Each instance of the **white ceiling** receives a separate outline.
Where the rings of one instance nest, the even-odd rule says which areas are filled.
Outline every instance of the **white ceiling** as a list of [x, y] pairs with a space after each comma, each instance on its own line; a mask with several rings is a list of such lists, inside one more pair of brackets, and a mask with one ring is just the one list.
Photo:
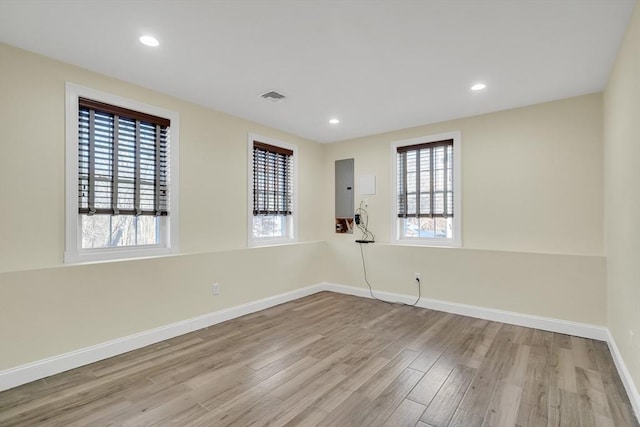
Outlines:
[[[58, 0], [0, 0], [0, 41], [289, 132], [319, 142], [330, 142], [600, 91], [604, 88], [614, 59], [636, 0], [526, 0], [320, 1], [308, 0], [286, 1], [229, 1], [185, 0], [176, 1]], [[287, 95], [287, 99], [277, 104], [262, 100], [258, 95], [272, 89]], [[162, 43], [157, 49], [142, 46], [137, 38], [149, 32]], [[488, 85], [484, 92], [470, 92], [470, 86], [481, 80]], [[334, 115], [342, 121], [337, 126], [327, 123]]]

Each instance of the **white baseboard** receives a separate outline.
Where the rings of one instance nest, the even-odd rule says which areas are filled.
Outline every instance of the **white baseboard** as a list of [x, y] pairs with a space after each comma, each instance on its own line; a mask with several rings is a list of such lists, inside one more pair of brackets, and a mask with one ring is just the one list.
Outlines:
[[[615, 341], [608, 328], [595, 325], [519, 313], [451, 302], [422, 297], [418, 302], [416, 306], [430, 309], [477, 318], [571, 335], [607, 342], [618, 372], [621, 378], [637, 418], [640, 419], [640, 395]], [[334, 292], [362, 297], [371, 298], [369, 289], [324, 282], [321, 289]], [[399, 302], [412, 304], [416, 298], [411, 296], [381, 291], [373, 291], [376, 297], [392, 302]]]
[[323, 285], [319, 284], [277, 295], [177, 322], [142, 332], [48, 358], [0, 371], [0, 392], [33, 381], [130, 351], [226, 321], [316, 293], [323, 290]]
[[[1, 371], [0, 372], [0, 392], [23, 384], [156, 343], [197, 330], [323, 291], [328, 291], [362, 297], [371, 298], [369, 289], [324, 282], [315, 285], [225, 309], [92, 346]], [[608, 343], [615, 364], [626, 390], [637, 417], [640, 418], [640, 396], [637, 389], [615, 342], [608, 328], [594, 325], [463, 304], [422, 297], [418, 302], [419, 307], [522, 326], [605, 341]], [[375, 296], [392, 302], [414, 303], [416, 297], [381, 291], [374, 291]]]
[[[426, 308], [461, 315], [505, 323], [577, 336], [604, 341], [608, 339], [608, 329], [601, 326], [525, 314], [445, 301], [421, 297], [417, 304], [418, 307]], [[360, 288], [330, 283], [324, 283], [324, 289], [335, 292], [371, 298], [368, 288]], [[391, 302], [414, 303], [417, 297], [380, 291], [374, 291], [375, 296]]]
[[639, 390], [636, 386], [613, 337], [609, 330], [607, 330], [608, 340], [607, 340], [611, 354], [618, 372], [620, 376], [633, 408], [637, 419], [640, 420], [640, 395]]

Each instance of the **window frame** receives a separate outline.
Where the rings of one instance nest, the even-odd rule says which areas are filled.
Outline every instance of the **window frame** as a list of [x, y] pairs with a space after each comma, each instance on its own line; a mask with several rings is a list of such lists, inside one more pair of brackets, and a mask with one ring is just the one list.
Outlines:
[[[298, 149], [297, 145], [291, 144], [272, 138], [252, 133], [248, 133], [247, 144], [247, 168], [248, 172], [247, 179], [247, 241], [248, 247], [255, 247], [286, 244], [297, 242], [298, 196]], [[253, 162], [253, 154], [254, 142], [259, 142], [293, 151], [292, 160], [292, 185], [293, 189], [292, 196], [292, 215], [287, 215], [286, 236], [270, 237], [255, 237], [253, 234], [253, 181], [254, 177]]]
[[[121, 260], [170, 255], [178, 252], [179, 244], [178, 226], [179, 222], [179, 174], [178, 170], [179, 160], [179, 113], [72, 83], [66, 81], [65, 88], [65, 239], [64, 264], [70, 264], [116, 260]], [[170, 207], [169, 216], [159, 216], [159, 243], [152, 245], [145, 245], [103, 248], [82, 248], [82, 234], [80, 216], [78, 212], [78, 128], [79, 98], [84, 98], [152, 115], [166, 118], [171, 121], [170, 152], [170, 177], [169, 187]]]
[[[391, 204], [391, 229], [392, 243], [396, 244], [444, 247], [462, 247], [462, 196], [461, 131], [453, 131], [437, 134], [395, 141], [391, 142], [391, 169], [392, 173]], [[453, 193], [454, 203], [453, 226], [453, 237], [449, 238], [415, 237], [402, 237], [400, 231], [402, 218], [398, 218], [398, 182], [397, 149], [400, 147], [438, 142], [444, 140], [453, 140]]]

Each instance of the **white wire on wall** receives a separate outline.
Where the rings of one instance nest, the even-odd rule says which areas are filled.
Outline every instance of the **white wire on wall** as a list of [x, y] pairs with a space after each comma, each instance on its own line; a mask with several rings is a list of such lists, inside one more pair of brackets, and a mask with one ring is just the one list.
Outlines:
[[356, 211], [356, 224], [358, 228], [362, 233], [361, 239], [355, 241], [360, 245], [360, 250], [363, 268], [364, 280], [368, 287], [371, 298], [377, 300], [390, 304], [401, 304], [411, 306], [416, 306], [421, 297], [421, 286], [420, 279], [416, 278], [418, 285], [418, 295], [416, 301], [412, 304], [408, 304], [401, 302], [393, 302], [382, 299], [375, 296], [371, 285], [368, 279], [363, 247], [364, 244], [374, 243], [375, 239], [375, 234], [369, 230], [368, 225], [369, 216], [367, 210], [363, 207], [364, 201], [362, 201]]

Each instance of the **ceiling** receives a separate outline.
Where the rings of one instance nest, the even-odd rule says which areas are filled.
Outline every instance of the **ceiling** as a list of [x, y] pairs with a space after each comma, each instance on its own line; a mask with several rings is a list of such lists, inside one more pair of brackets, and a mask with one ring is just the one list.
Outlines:
[[[606, 83], [613, 62], [636, 0], [425, 0], [421, 1], [381, 0], [208, 1], [204, 0], [127, 1], [109, 0], [64, 1], [0, 0], [0, 41], [295, 134], [319, 142], [330, 142], [600, 91]], [[258, 97], [271, 89], [288, 96], [277, 104]], [[144, 34], [151, 34], [161, 42], [158, 48], [145, 47], [137, 39]], [[480, 81], [488, 85], [484, 91], [472, 92], [469, 87]], [[342, 121], [335, 126], [327, 122], [334, 116]]]

